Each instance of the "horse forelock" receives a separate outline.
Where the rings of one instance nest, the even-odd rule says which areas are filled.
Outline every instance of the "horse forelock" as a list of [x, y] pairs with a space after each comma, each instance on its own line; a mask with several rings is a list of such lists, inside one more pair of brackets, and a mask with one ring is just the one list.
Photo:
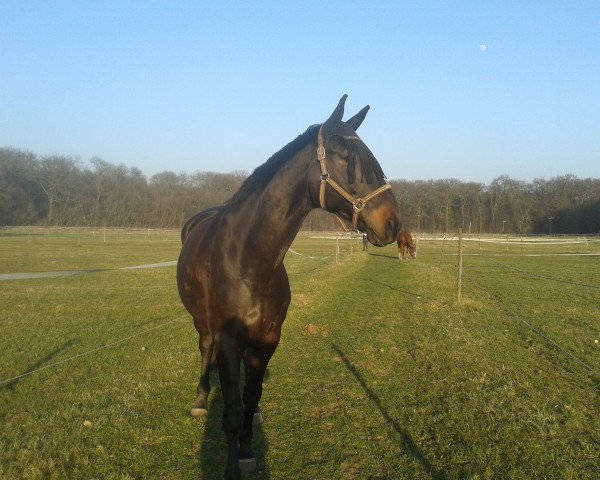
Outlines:
[[348, 159], [347, 174], [349, 184], [353, 184], [356, 180], [356, 168], [360, 165], [361, 174], [359, 180], [362, 183], [372, 184], [377, 181], [382, 181], [386, 178], [379, 163], [369, 148], [352, 128], [345, 122], [341, 122], [335, 125], [324, 125], [326, 136], [335, 135], [343, 138], [348, 152]]
[[376, 181], [382, 181], [386, 178], [379, 163], [366, 144], [356, 136], [357, 139], [347, 140], [346, 144], [349, 151], [348, 168], [348, 180], [351, 185], [356, 179], [356, 164], [360, 162], [361, 175], [360, 182], [370, 184]]

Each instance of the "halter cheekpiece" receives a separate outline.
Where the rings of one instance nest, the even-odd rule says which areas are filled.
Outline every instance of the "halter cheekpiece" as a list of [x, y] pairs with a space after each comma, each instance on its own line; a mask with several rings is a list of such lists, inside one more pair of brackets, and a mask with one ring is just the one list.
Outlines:
[[[321, 208], [326, 209], [325, 204], [325, 187], [328, 184], [345, 199], [352, 204], [353, 209], [352, 226], [354, 232], [357, 228], [358, 216], [368, 202], [380, 194], [392, 188], [390, 184], [385, 184], [364, 197], [355, 198], [336, 182], [331, 177], [328, 172], [326, 162], [326, 151], [325, 151], [323, 135], [322, 131], [323, 127], [321, 126], [318, 133], [317, 157], [321, 168], [319, 201]], [[355, 136], [343, 138], [360, 138]]]

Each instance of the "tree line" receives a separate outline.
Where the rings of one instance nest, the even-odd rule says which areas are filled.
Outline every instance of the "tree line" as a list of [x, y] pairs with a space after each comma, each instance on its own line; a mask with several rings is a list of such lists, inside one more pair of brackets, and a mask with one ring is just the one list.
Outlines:
[[[199, 171], [190, 174], [165, 171], [147, 178], [139, 169], [110, 163], [99, 158], [92, 158], [86, 165], [76, 158], [57, 155], [40, 157], [28, 151], [0, 147], [0, 226], [36, 225], [102, 227], [179, 228], [193, 214], [208, 207], [224, 203], [236, 191], [247, 176], [247, 172], [218, 173]], [[488, 185], [451, 179], [422, 181], [394, 180], [390, 181], [401, 208], [403, 224], [407, 229], [433, 232], [454, 232], [460, 227], [468, 233], [534, 234], [560, 234], [565, 233], [596, 234], [600, 232], [600, 179], [579, 179], [571, 174], [546, 180], [542, 179], [527, 182], [500, 175]], [[306, 218], [304, 229], [327, 230], [338, 229], [339, 225], [333, 216], [317, 209]]]

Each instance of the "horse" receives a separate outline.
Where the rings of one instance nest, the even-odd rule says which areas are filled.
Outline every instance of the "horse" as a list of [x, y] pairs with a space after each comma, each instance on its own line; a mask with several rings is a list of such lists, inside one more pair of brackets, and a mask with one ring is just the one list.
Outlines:
[[408, 252], [412, 258], [416, 258], [416, 246], [413, 241], [411, 234], [406, 230], [401, 230], [398, 234], [396, 241], [398, 246], [398, 258], [401, 260], [406, 258], [406, 253]]
[[[257, 467], [251, 447], [253, 421], [262, 393], [262, 385], [267, 365], [279, 343], [282, 327], [291, 299], [290, 285], [283, 261], [307, 214], [315, 208], [321, 208], [337, 215], [366, 233], [370, 244], [381, 247], [395, 241], [400, 223], [398, 205], [379, 163], [356, 132], [366, 116], [368, 105], [347, 121], [342, 121], [347, 95], [344, 95], [328, 119], [322, 124], [313, 125], [253, 171], [225, 204], [202, 211], [187, 221], [182, 230], [182, 246], [177, 265], [177, 286], [182, 303], [192, 317], [199, 336], [199, 348], [202, 362], [192, 415], [206, 415], [210, 368], [214, 365], [218, 369], [224, 404], [222, 425], [227, 441], [227, 456], [224, 479], [240, 479], [242, 471], [253, 471]], [[243, 360], [245, 371], [245, 384], [240, 395], [240, 367]]]

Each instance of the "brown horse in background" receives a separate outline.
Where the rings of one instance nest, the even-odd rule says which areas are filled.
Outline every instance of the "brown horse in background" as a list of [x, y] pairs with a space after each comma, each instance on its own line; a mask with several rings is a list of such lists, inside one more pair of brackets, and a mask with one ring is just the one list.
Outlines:
[[[222, 424], [227, 440], [228, 452], [225, 479], [239, 479], [242, 471], [257, 468], [251, 446], [253, 417], [262, 394], [262, 385], [267, 365], [279, 343], [282, 325], [291, 299], [290, 287], [283, 259], [309, 212], [319, 207], [337, 215], [367, 234], [368, 241], [377, 247], [392, 243], [396, 238], [400, 223], [398, 206], [377, 160], [356, 133], [368, 110], [368, 106], [347, 121], [343, 121], [345, 94], [328, 120], [321, 125], [312, 126], [255, 170], [226, 204], [200, 212], [188, 221], [182, 231], [182, 247], [177, 266], [177, 282], [181, 301], [192, 317], [200, 338], [202, 364], [193, 416], [206, 413], [210, 367], [215, 364], [218, 368], [224, 404]], [[240, 366], [243, 361], [245, 368], [245, 385], [240, 393]]]
[[416, 246], [413, 241], [411, 234], [406, 230], [401, 230], [398, 235], [396, 240], [398, 245], [399, 259], [401, 260], [406, 258], [406, 253], [408, 252], [412, 258], [416, 258]]

